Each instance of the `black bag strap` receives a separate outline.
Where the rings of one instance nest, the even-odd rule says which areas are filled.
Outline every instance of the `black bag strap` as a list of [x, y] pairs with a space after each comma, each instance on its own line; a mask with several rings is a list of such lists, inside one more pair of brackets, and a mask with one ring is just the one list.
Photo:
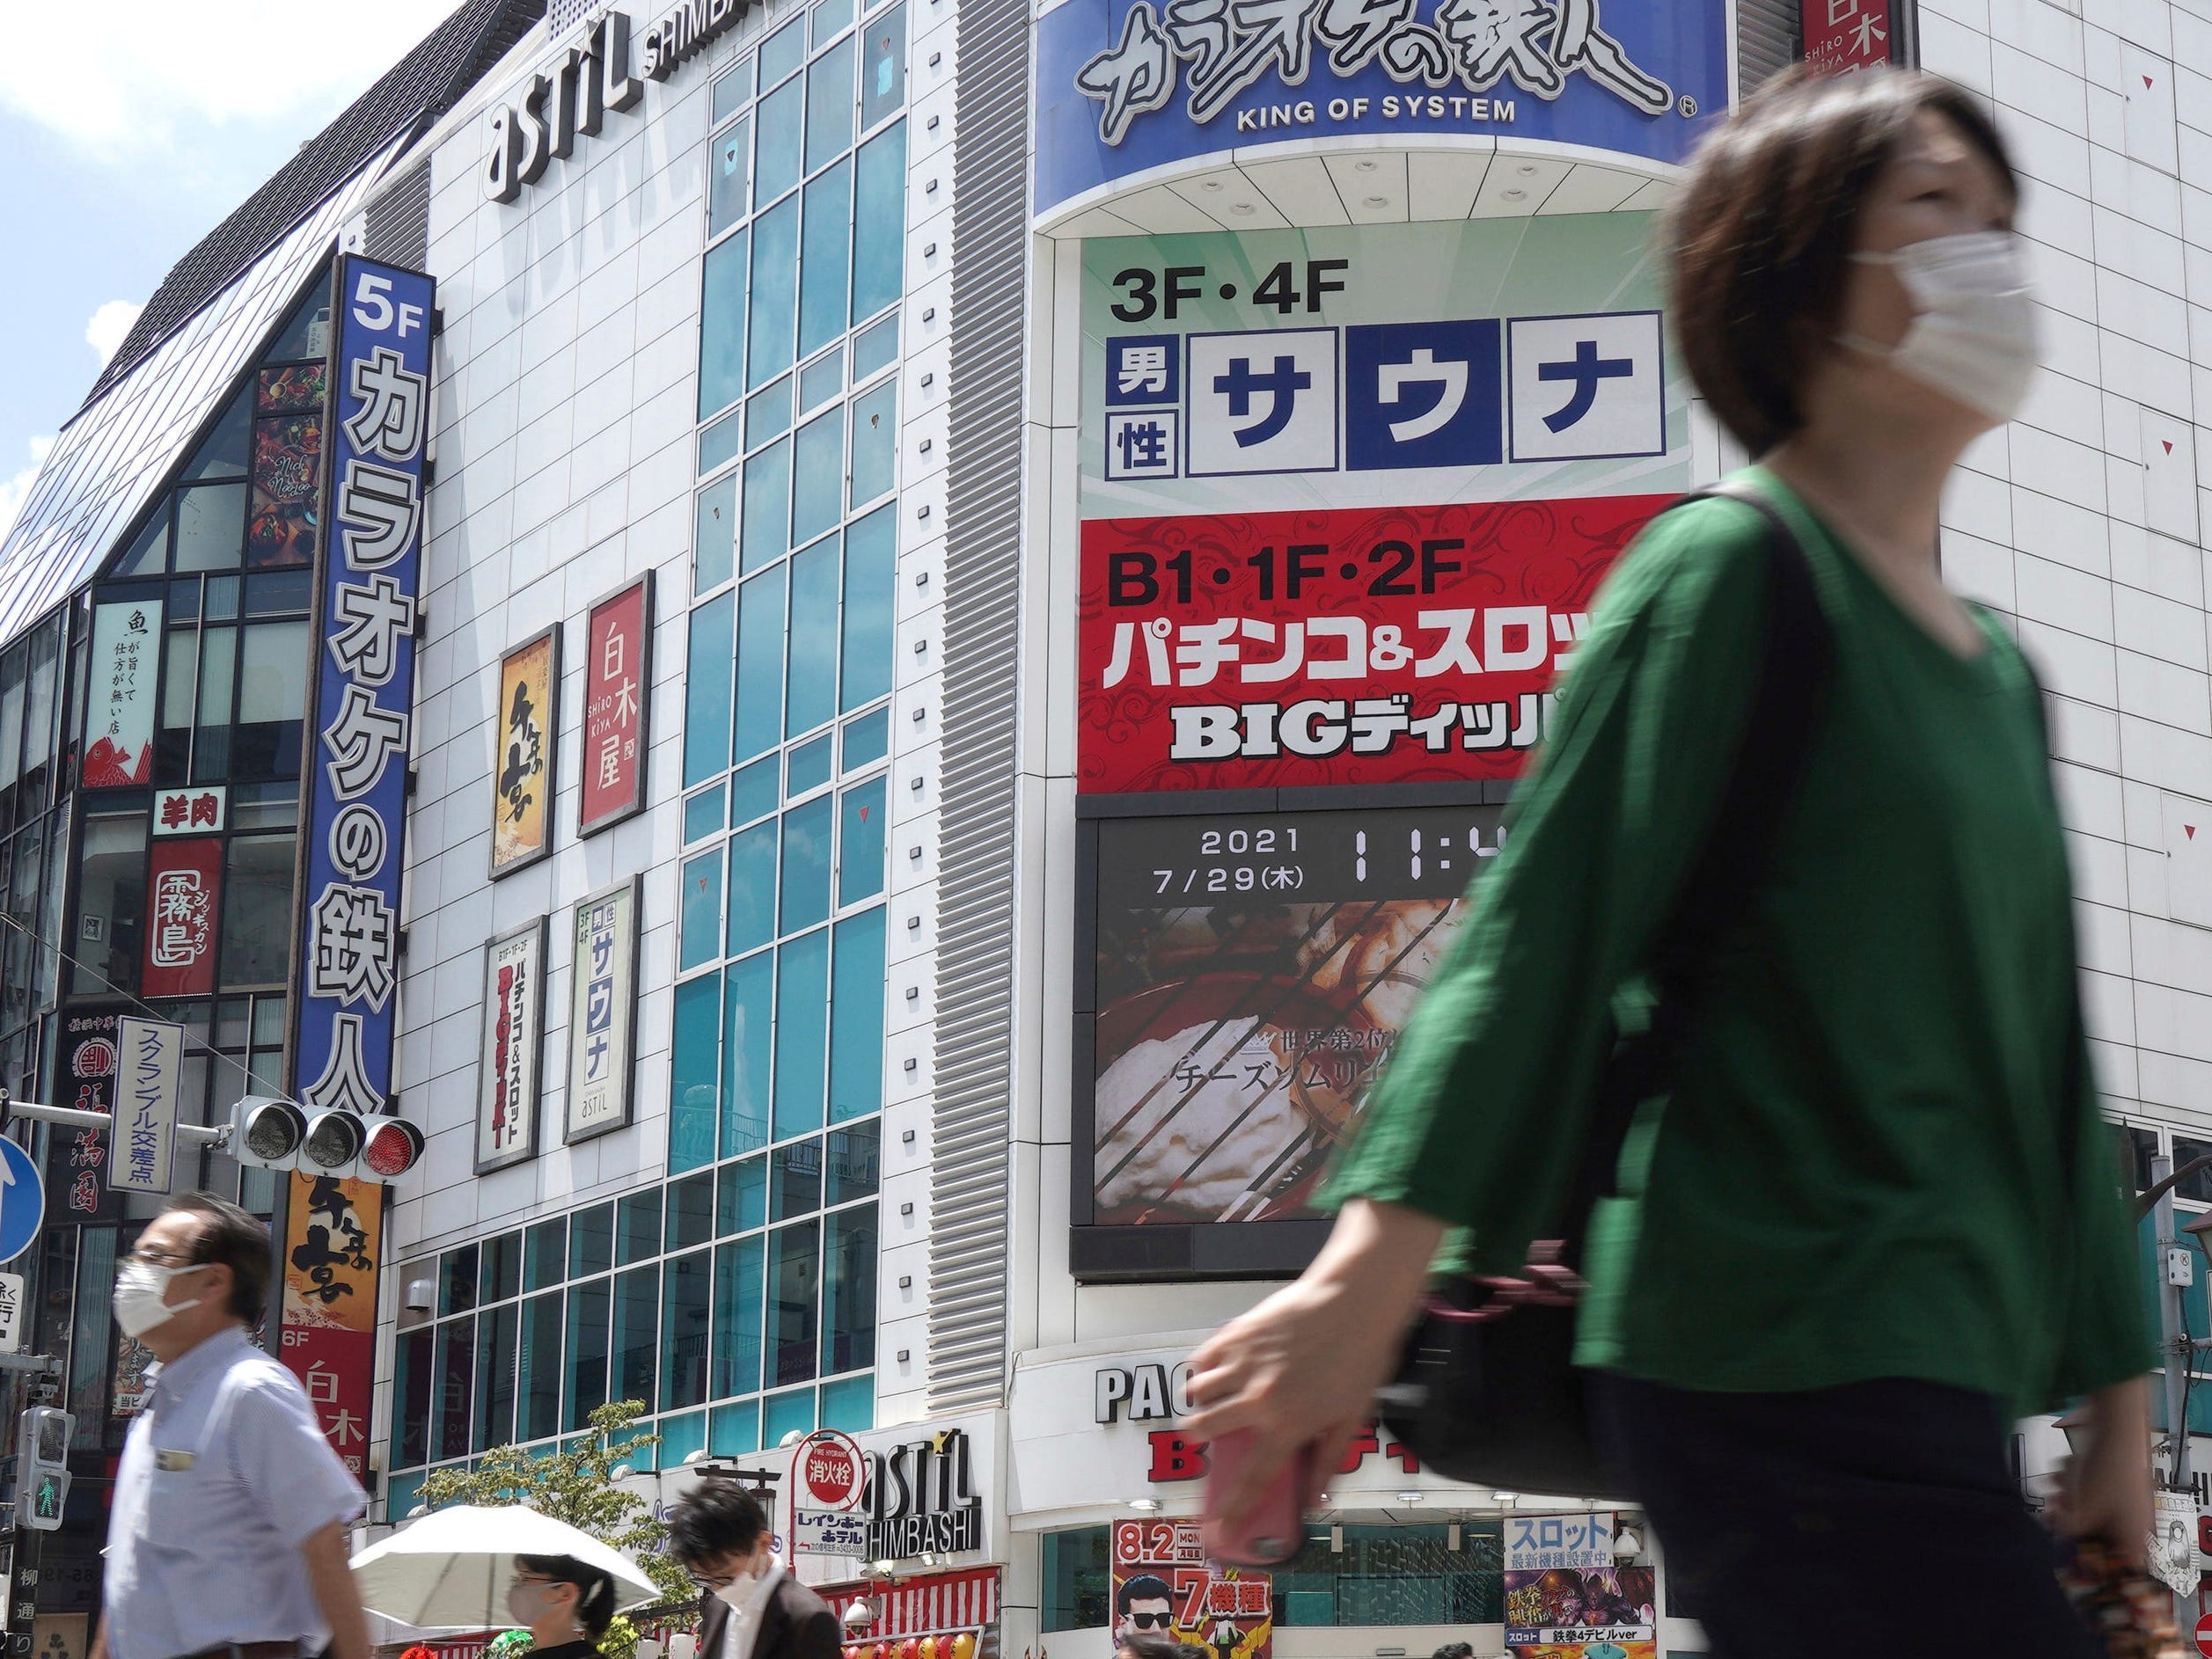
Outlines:
[[1746, 914], [1769, 873], [1782, 820], [1793, 799], [1834, 676], [1835, 642], [1804, 547], [1789, 521], [1757, 486], [1733, 479], [1685, 496], [1668, 508], [1719, 495], [1753, 507], [1765, 519], [1769, 601], [1756, 677], [1747, 717], [1715, 815], [1646, 959], [1659, 998], [1644, 1033], [1618, 1041], [1605, 1067], [1585, 1155], [1561, 1225], [1564, 1262], [1575, 1265], [1594, 1203], [1613, 1193], [1620, 1155], [1639, 1104], [1669, 1088], [1725, 939]]

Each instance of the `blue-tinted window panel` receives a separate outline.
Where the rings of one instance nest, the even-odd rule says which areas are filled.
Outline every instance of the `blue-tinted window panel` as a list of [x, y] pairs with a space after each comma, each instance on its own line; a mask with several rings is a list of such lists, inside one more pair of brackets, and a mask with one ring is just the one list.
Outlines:
[[[719, 786], [686, 798], [684, 803], [684, 842], [688, 845], [719, 831], [724, 825], [724, 788]], [[847, 725], [846, 752], [848, 756], [853, 752], [852, 725]]]
[[770, 941], [776, 935], [774, 924], [779, 823], [772, 817], [733, 836], [729, 846], [729, 904], [725, 954], [740, 955]]
[[735, 595], [726, 594], [692, 610], [690, 614], [686, 679], [684, 779], [687, 786], [725, 770], [729, 759], [731, 680], [735, 640]]
[[679, 973], [719, 959], [721, 952], [722, 905], [722, 851], [718, 847], [686, 860], [681, 867], [679, 911]]
[[563, 1370], [563, 1294], [556, 1291], [528, 1298], [522, 1305], [522, 1330], [517, 1377], [518, 1409], [516, 1432], [519, 1438], [528, 1440], [543, 1438], [560, 1431], [560, 1407]]
[[886, 778], [880, 777], [843, 792], [839, 797], [839, 867], [837, 900], [840, 908], [861, 902], [882, 892], [885, 882], [885, 842], [887, 824]]
[[759, 1450], [759, 1407], [757, 1399], [736, 1404], [714, 1406], [709, 1414], [709, 1454], [717, 1458], [738, 1457]]
[[817, 49], [851, 23], [853, 10], [853, 0], [822, 0], [809, 12], [812, 45]]
[[664, 1216], [664, 1248], [673, 1253], [707, 1244], [714, 1238], [714, 1178], [712, 1172], [706, 1171], [670, 1184]]
[[766, 1158], [758, 1155], [722, 1166], [718, 1177], [716, 1222], [717, 1236], [726, 1236], [758, 1228], [765, 1224], [766, 1205]]
[[831, 1012], [832, 1042], [831, 1085], [831, 1122], [844, 1122], [880, 1110], [883, 1096], [886, 910], [879, 906], [840, 922], [836, 928], [836, 968]]
[[763, 89], [769, 88], [799, 68], [804, 59], [806, 49], [803, 19], [794, 19], [792, 23], [781, 29], [764, 44], [758, 52], [759, 84]]
[[843, 516], [845, 489], [845, 446], [844, 408], [838, 405], [800, 428], [795, 439], [792, 511], [792, 544], [803, 545], [834, 528]]
[[754, 449], [788, 431], [793, 422], [792, 382], [782, 378], [757, 392], [747, 404], [745, 448]]
[[811, 1137], [779, 1145], [770, 1155], [770, 1219], [780, 1222], [799, 1218], [822, 1209], [823, 1182], [822, 1148], [820, 1137]]
[[736, 828], [775, 809], [780, 802], [778, 758], [770, 756], [736, 771], [730, 779], [729, 823]]
[[839, 642], [839, 589], [841, 552], [839, 538], [831, 535], [796, 555], [790, 563], [790, 608], [785, 735], [793, 737], [828, 721], [837, 713], [835, 662]]
[[736, 457], [742, 450], [743, 410], [733, 408], [700, 431], [697, 442], [697, 472], [702, 476], [713, 471]]
[[795, 194], [756, 220], [751, 231], [753, 245], [752, 285], [748, 333], [748, 384], [758, 387], [792, 367], [799, 276], [799, 199]]
[[715, 1399], [757, 1391], [760, 1385], [763, 1327], [762, 1304], [764, 1238], [757, 1237], [720, 1244], [715, 1250], [715, 1288], [711, 1342], [710, 1388]]
[[791, 439], [784, 438], [748, 459], [743, 469], [743, 500], [741, 554], [743, 573], [749, 574], [774, 561], [788, 551], [791, 502]]
[[418, 1504], [421, 1488], [427, 1478], [427, 1471], [409, 1474], [392, 1473], [386, 1480], [385, 1515], [395, 1524], [411, 1512]]
[[739, 223], [750, 208], [750, 121], [740, 119], [709, 142], [709, 238]]
[[735, 402], [743, 392], [748, 268], [748, 237], [741, 232], [709, 250], [705, 258], [702, 287], [700, 365], [698, 416], [702, 420]]
[[828, 917], [830, 905], [833, 799], [824, 795], [783, 814], [783, 845], [781, 851], [780, 930], [787, 934], [813, 925]]
[[839, 393], [844, 386], [844, 354], [841, 347], [832, 350], [802, 369], [799, 380], [799, 407], [801, 414], [809, 413]]
[[609, 1348], [609, 1316], [612, 1297], [610, 1281], [604, 1278], [572, 1286], [568, 1292], [567, 1339], [567, 1385], [564, 1391], [566, 1429], [573, 1431], [588, 1427], [590, 1412], [607, 1400]]
[[898, 317], [895, 312], [870, 326], [855, 338], [853, 344], [853, 378], [856, 384], [896, 360], [898, 347]]
[[618, 1207], [619, 1261], [624, 1267], [655, 1257], [662, 1252], [663, 1190], [656, 1186], [641, 1192], [634, 1192], [620, 1199]]
[[[663, 1357], [660, 1368], [660, 1410], [666, 1411], [700, 1405], [709, 1397], [709, 1326], [712, 1279], [711, 1251], [700, 1250], [668, 1260], [663, 1275], [661, 1318]], [[664, 1465], [673, 1456], [665, 1443], [657, 1451]]]
[[892, 124], [860, 148], [856, 158], [853, 258], [852, 315], [855, 325], [898, 299], [902, 289], [906, 162], [905, 121]]
[[[820, 1254], [820, 1222], [806, 1221], [771, 1231], [767, 1281], [768, 1329], [765, 1384], [775, 1387], [812, 1379], [819, 1370], [815, 1347], [819, 1321]], [[813, 1393], [804, 1390], [806, 1421], [779, 1421], [777, 1400], [765, 1402], [764, 1431], [779, 1437], [793, 1427], [812, 1428]]]
[[831, 775], [832, 749], [831, 734], [825, 733], [820, 737], [794, 748], [788, 754], [787, 794], [794, 798], [808, 793], [828, 781]]
[[763, 1432], [768, 1445], [780, 1444], [785, 1436], [794, 1431], [809, 1432], [818, 1425], [815, 1416], [816, 1391], [809, 1386], [765, 1398], [762, 1402]]
[[721, 1071], [719, 1041], [721, 1015], [721, 976], [710, 974], [678, 983], [675, 989], [671, 1063], [669, 1164], [671, 1173], [714, 1163], [720, 1106], [718, 1086]]
[[882, 759], [888, 749], [889, 709], [883, 706], [846, 722], [842, 729], [840, 770], [849, 773]]
[[761, 99], [755, 117], [758, 135], [753, 165], [754, 204], [756, 210], [765, 208], [796, 184], [801, 177], [803, 139], [803, 83], [795, 81]]
[[734, 573], [738, 520], [736, 509], [737, 475], [733, 471], [706, 486], [698, 494], [695, 515], [694, 567], [692, 590], [695, 597], [727, 582]]
[[889, 504], [853, 524], [846, 533], [839, 706], [848, 711], [888, 695], [892, 683], [896, 520], [893, 507]]
[[824, 1219], [821, 1370], [824, 1375], [873, 1368], [875, 1352], [876, 1272], [878, 1245], [876, 1206], [871, 1203], [831, 1213]]
[[850, 477], [850, 506], [856, 510], [890, 491], [895, 479], [897, 382], [894, 377], [886, 379], [854, 400], [853, 406], [852, 456]]
[[779, 948], [779, 1018], [777, 1024], [773, 1135], [779, 1140], [818, 1129], [824, 1126], [829, 979], [829, 930], [822, 929], [786, 943]]
[[663, 1467], [672, 1469], [678, 1467], [693, 1454], [705, 1450], [707, 1414], [705, 1411], [693, 1411], [663, 1419], [656, 1426], [663, 1441], [657, 1450], [657, 1458]]
[[752, 95], [753, 86], [754, 60], [748, 56], [716, 79], [712, 89], [712, 120], [716, 125], [743, 106]]
[[834, 1210], [852, 1202], [876, 1195], [880, 1187], [880, 1144], [883, 1119], [873, 1114], [840, 1129], [833, 1128], [825, 1138], [824, 1205]]
[[847, 1433], [865, 1432], [874, 1426], [874, 1377], [872, 1373], [823, 1384], [820, 1392], [821, 1428], [839, 1429]]
[[569, 1231], [569, 1275], [573, 1278], [587, 1277], [612, 1265], [615, 1239], [614, 1207], [609, 1202], [572, 1215]]
[[850, 161], [843, 161], [808, 186], [805, 194], [807, 219], [803, 243], [799, 326], [799, 352], [802, 357], [844, 333], [847, 325], [852, 171]]
[[[853, 143], [855, 100], [853, 76], [855, 44], [849, 37], [815, 60], [807, 71], [808, 101], [806, 115], [805, 167], [809, 175], [842, 154]], [[843, 21], [849, 22], [851, 12], [848, 0]]]
[[733, 748], [727, 751], [729, 759], [741, 763], [775, 745], [780, 738], [786, 566], [777, 566], [745, 581], [738, 591], [739, 611], [736, 646], [736, 706]]
[[766, 951], [731, 965], [725, 970], [723, 1110], [720, 1150], [724, 1158], [736, 1157], [765, 1147], [769, 1139], [773, 1041], [773, 954]]
[[861, 105], [862, 130], [869, 128], [900, 107], [905, 97], [905, 15], [903, 3], [878, 12], [861, 30]]

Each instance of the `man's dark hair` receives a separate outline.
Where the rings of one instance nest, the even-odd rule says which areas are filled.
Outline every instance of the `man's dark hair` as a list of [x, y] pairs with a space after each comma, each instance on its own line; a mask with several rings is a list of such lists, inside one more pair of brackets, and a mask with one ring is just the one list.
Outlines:
[[707, 1478], [673, 1506], [668, 1519], [670, 1552], [686, 1563], [693, 1566], [728, 1552], [750, 1553], [770, 1524], [759, 1500], [749, 1489], [726, 1479]]
[[164, 1211], [189, 1213], [201, 1218], [201, 1236], [194, 1248], [194, 1265], [224, 1265], [233, 1275], [229, 1310], [250, 1328], [259, 1326], [264, 1318], [271, 1262], [271, 1237], [266, 1225], [239, 1206], [206, 1193], [192, 1192], [173, 1196]]
[[[1138, 1632], [1117, 1636], [1116, 1652], [1118, 1659], [1185, 1659], [1188, 1649], [1172, 1635], [1146, 1632]], [[1205, 1654], [1203, 1659], [1212, 1659], [1212, 1654]]]
[[1670, 211], [1665, 234], [1674, 325], [1689, 374], [1720, 420], [1755, 458], [1795, 433], [1805, 423], [1800, 395], [1811, 371], [1837, 333], [1861, 201], [1922, 112], [1941, 115], [1995, 165], [2016, 199], [2019, 184], [1999, 133], [1967, 93], [1945, 80], [1914, 70], [1879, 69], [1833, 76], [1799, 65], [1767, 84], [1711, 135], [1696, 154], [1689, 179]]
[[1116, 1596], [1116, 1611], [1117, 1614], [1127, 1614], [1134, 1600], [1165, 1600], [1172, 1606], [1174, 1597], [1173, 1589], [1167, 1581], [1155, 1575], [1139, 1573], [1126, 1579]]
[[1444, 1644], [1434, 1650], [1432, 1659], [1473, 1659], [1474, 1650], [1471, 1644], [1462, 1641]]
[[611, 1573], [568, 1554], [516, 1556], [516, 1564], [524, 1570], [559, 1582], [573, 1583], [579, 1590], [575, 1616], [594, 1641], [605, 1633], [615, 1613], [615, 1587]]

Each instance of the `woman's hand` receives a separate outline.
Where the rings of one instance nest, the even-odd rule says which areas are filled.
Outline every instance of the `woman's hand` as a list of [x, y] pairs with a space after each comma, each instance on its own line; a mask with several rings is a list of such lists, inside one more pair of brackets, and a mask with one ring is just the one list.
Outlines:
[[1251, 1431], [1250, 1451], [1232, 1480], [1212, 1501], [1227, 1530], [1234, 1531], [1287, 1459], [1307, 1444], [1316, 1448], [1305, 1505], [1311, 1508], [1350, 1439], [1372, 1416], [1373, 1391], [1392, 1374], [1445, 1224], [1415, 1211], [1355, 1199], [1342, 1211], [1321, 1254], [1301, 1277], [1224, 1326], [1193, 1355], [1190, 1396], [1198, 1409], [1183, 1427], [1190, 1439], [1209, 1442], [1235, 1429]]
[[2101, 1536], [2113, 1551], [2137, 1569], [2144, 1566], [2148, 1537], [2153, 1520], [2147, 1378], [2138, 1378], [2092, 1393], [2084, 1408], [2088, 1421], [2085, 1448], [2069, 1458], [2062, 1467], [2052, 1516], [2058, 1531], [2065, 1537]]

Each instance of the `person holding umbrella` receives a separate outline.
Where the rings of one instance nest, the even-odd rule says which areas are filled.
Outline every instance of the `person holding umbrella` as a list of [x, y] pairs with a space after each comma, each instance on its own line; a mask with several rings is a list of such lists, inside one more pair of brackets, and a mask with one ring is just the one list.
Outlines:
[[532, 1637], [532, 1659], [590, 1659], [615, 1615], [615, 1583], [610, 1572], [567, 1554], [516, 1556], [506, 1598], [507, 1611], [516, 1623], [528, 1627]]

